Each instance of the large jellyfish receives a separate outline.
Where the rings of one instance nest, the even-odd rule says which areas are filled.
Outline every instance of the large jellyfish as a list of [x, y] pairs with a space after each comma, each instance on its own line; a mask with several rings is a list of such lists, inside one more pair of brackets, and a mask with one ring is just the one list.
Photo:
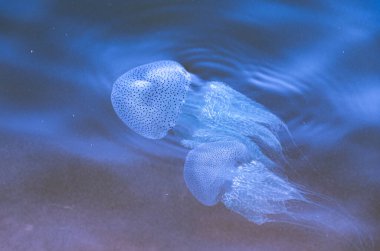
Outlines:
[[221, 82], [200, 82], [175, 61], [159, 61], [131, 69], [116, 80], [112, 90], [111, 99], [114, 109], [123, 122], [131, 129], [142, 136], [153, 139], [160, 139], [166, 136], [167, 132], [173, 128], [175, 133], [182, 139], [182, 144], [187, 147], [192, 148], [201, 143], [214, 141], [229, 138], [239, 139], [253, 152], [258, 152], [258, 146], [265, 154], [256, 156], [266, 162], [270, 161], [269, 158], [278, 161], [283, 161], [282, 146], [279, 141], [279, 135], [287, 135], [287, 129], [283, 122], [259, 104], [255, 102]]
[[[114, 84], [111, 96], [113, 108], [122, 121], [131, 129], [142, 136], [152, 139], [162, 139], [171, 129], [183, 146], [191, 149], [185, 161], [184, 174], [185, 183], [192, 194], [203, 205], [212, 206], [220, 202], [233, 211], [258, 224], [274, 221], [281, 221], [304, 224], [319, 224], [321, 215], [319, 211], [320, 206], [306, 198], [308, 194], [282, 176], [277, 167], [287, 163], [283, 147], [285, 141], [291, 139], [287, 127], [279, 118], [259, 104], [221, 82], [204, 82], [185, 70], [179, 63], [172, 61], [157, 61], [130, 70], [118, 78]], [[305, 213], [294, 207], [296, 203], [310, 205], [313, 209]], [[330, 221], [326, 220], [327, 227]]]

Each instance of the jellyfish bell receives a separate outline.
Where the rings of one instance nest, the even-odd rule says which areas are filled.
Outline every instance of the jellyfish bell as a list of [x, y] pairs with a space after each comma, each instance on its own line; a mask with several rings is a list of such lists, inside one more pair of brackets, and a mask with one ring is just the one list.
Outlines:
[[189, 190], [198, 201], [207, 206], [211, 206], [217, 204], [225, 191], [231, 184], [234, 174], [234, 168], [240, 164], [249, 160], [249, 154], [245, 145], [237, 141], [221, 141], [202, 144], [190, 151], [186, 158], [184, 169], [184, 180]]
[[159, 139], [164, 137], [170, 129], [174, 126], [179, 115], [188, 89], [191, 82], [190, 74], [178, 63], [173, 61], [158, 61], [153, 63], [143, 65], [130, 70], [118, 78], [113, 86], [111, 97], [111, 102], [116, 113], [123, 122], [131, 129], [137, 133], [147, 138], [154, 139]]

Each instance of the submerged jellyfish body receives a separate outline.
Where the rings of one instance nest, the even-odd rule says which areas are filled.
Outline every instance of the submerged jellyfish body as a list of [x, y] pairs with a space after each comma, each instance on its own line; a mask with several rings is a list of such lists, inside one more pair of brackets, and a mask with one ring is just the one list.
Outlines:
[[274, 215], [279, 216], [289, 214], [290, 217], [292, 213], [287, 208], [285, 202], [295, 200], [306, 202], [302, 194], [288, 182], [273, 173], [260, 162], [250, 159], [250, 155], [245, 145], [235, 141], [218, 141], [216, 142], [206, 143], [202, 144], [190, 151], [186, 158], [184, 169], [184, 178], [188, 188], [197, 200], [206, 205], [214, 205], [221, 202], [229, 209], [243, 216], [253, 222], [260, 224], [274, 220], [270, 217]]

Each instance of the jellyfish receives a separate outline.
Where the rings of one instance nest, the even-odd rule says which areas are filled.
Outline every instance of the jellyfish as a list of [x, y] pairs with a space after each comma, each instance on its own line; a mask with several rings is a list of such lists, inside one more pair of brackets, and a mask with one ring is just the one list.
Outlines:
[[252, 152], [257, 152], [259, 147], [264, 154], [259, 157], [265, 162], [284, 160], [283, 149], [280, 139], [280, 135], [286, 135], [288, 131], [286, 126], [279, 118], [259, 104], [221, 82], [200, 82], [196, 77], [185, 70], [183, 66], [174, 61], [167, 60], [154, 62], [133, 68], [118, 78], [114, 84], [111, 96], [112, 105], [117, 115], [130, 129], [147, 138], [154, 139], [160, 139], [166, 136], [169, 130], [179, 137], [181, 142], [185, 147], [192, 148], [202, 143], [229, 138], [240, 139]]
[[308, 203], [302, 192], [289, 182], [278, 175], [274, 173], [260, 162], [252, 159], [252, 155], [244, 144], [237, 141], [215, 141], [217, 142], [204, 143], [191, 150], [187, 156], [184, 167], [184, 179], [187, 186], [190, 191], [197, 200], [204, 205], [209, 206], [213, 206], [220, 202], [224, 204], [228, 209], [241, 215], [250, 221], [259, 224], [276, 220], [288, 218], [288, 220], [292, 218], [294, 214], [286, 204], [295, 201]]
[[[186, 185], [195, 199], [205, 206], [212, 206], [221, 203], [231, 211], [258, 225], [271, 222], [292, 224], [315, 230], [317, 233], [326, 232], [335, 233], [340, 238], [361, 250], [370, 242], [367, 235], [360, 227], [357, 221], [337, 208], [327, 204], [327, 200], [323, 202], [312, 201], [309, 197], [318, 195], [306, 190], [288, 180], [288, 179], [260, 161], [256, 159], [257, 154], [253, 153], [241, 142], [234, 140], [201, 143], [189, 152], [185, 161], [183, 174]], [[323, 200], [327, 198], [318, 197]]]

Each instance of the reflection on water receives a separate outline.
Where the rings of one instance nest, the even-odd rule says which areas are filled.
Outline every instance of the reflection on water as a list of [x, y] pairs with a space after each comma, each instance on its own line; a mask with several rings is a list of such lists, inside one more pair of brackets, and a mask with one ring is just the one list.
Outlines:
[[374, 243], [364, 250], [379, 249], [378, 229], [380, 184], [378, 164], [380, 160], [380, 91], [379, 74], [380, 5], [375, 1], [289, 1], [73, 1], [21, 0], [10, 2], [0, 1], [0, 99], [1, 175], [0, 240], [1, 250], [205, 250], [351, 250], [358, 246], [333, 235], [284, 224], [255, 225], [219, 206], [207, 208], [196, 202], [184, 185], [182, 167], [187, 150], [167, 140], [151, 141], [138, 136], [123, 125], [113, 111], [110, 100], [111, 87], [116, 78], [129, 69], [142, 64], [164, 59], [177, 60], [190, 72], [207, 81], [222, 81], [247, 96], [263, 104], [286, 123], [298, 147], [288, 175], [291, 179], [311, 190], [328, 196], [359, 222], [360, 227]]

